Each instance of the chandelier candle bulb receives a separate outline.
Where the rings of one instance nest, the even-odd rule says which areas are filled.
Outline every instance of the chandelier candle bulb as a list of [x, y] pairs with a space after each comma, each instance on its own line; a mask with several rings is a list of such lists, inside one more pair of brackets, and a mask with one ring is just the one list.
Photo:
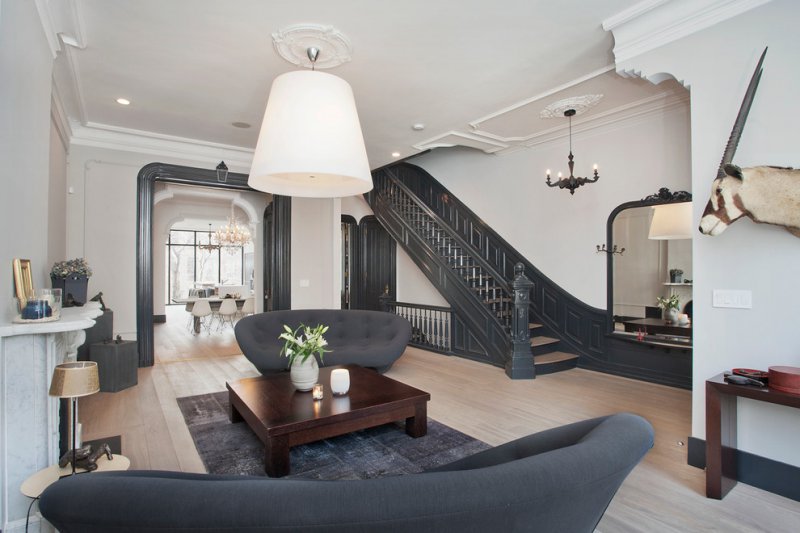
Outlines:
[[331, 392], [335, 395], [344, 395], [349, 391], [350, 381], [349, 371], [346, 369], [334, 369], [331, 373]]

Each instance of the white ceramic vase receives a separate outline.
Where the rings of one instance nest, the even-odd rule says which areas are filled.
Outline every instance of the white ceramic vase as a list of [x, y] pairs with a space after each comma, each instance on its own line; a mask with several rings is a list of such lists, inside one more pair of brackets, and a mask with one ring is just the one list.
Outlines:
[[664, 318], [667, 323], [672, 324], [676, 324], [677, 322], [679, 311], [675, 308], [667, 308], [664, 312]]
[[319, 368], [314, 355], [308, 357], [304, 362], [299, 357], [294, 360], [290, 368], [290, 379], [294, 387], [299, 391], [310, 391], [318, 381], [319, 373]]

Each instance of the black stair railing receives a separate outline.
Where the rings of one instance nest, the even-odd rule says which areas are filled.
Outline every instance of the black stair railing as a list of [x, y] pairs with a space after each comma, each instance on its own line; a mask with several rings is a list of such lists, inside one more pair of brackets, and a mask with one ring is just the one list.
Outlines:
[[[605, 348], [606, 311], [588, 306], [565, 291], [541, 272], [447, 189], [421, 168], [407, 163], [400, 163], [372, 172], [376, 189], [384, 187], [384, 183], [400, 184], [403, 190], [431, 213], [442, 226], [442, 230], [452, 236], [464, 247], [464, 251], [506, 283], [513, 278], [515, 265], [521, 262], [524, 266], [524, 273], [532, 282], [530, 313], [531, 320], [543, 324], [546, 333], [560, 339], [566, 349], [582, 356], [603, 357]], [[512, 293], [506, 288], [507, 296]]]
[[381, 172], [373, 175], [375, 187], [367, 196], [375, 215], [397, 242], [426, 265], [423, 271], [430, 281], [441, 290], [443, 294], [469, 328], [470, 332], [485, 349], [492, 363], [505, 367], [511, 355], [510, 320], [513, 315], [513, 303], [509, 284], [485, 259], [470, 254], [468, 244], [461, 236], [450, 231], [440, 218], [401, 182], [393, 177], [390, 172]]

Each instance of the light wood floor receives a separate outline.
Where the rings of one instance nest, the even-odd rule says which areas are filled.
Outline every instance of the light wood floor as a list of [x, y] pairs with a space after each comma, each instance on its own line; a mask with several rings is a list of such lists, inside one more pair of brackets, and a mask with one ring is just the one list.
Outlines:
[[[562, 424], [621, 411], [637, 413], [648, 419], [656, 429], [655, 446], [626, 480], [597, 528], [603, 532], [795, 532], [800, 530], [800, 503], [740, 483], [722, 502], [704, 498], [704, 471], [686, 465], [686, 439], [690, 432], [691, 395], [688, 391], [577, 369], [524, 381], [509, 380], [500, 368], [410, 348], [386, 375], [432, 393], [427, 414], [432, 418], [493, 445]], [[168, 308], [168, 323], [155, 325], [156, 365], [139, 370], [138, 386], [116, 393], [101, 393], [80, 399], [80, 416], [85, 440], [122, 434], [123, 453], [131, 459], [131, 468], [205, 472], [174, 398], [225, 390], [225, 382], [259, 374], [240, 353], [231, 330], [195, 336], [186, 331], [186, 313], [180, 308]]]

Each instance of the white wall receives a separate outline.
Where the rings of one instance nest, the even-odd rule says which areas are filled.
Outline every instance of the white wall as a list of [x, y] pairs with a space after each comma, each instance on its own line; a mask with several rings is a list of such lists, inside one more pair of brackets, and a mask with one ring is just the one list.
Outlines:
[[[793, 0], [777, 0], [625, 62], [617, 67], [641, 71], [645, 77], [667, 72], [691, 86], [692, 132], [692, 181], [696, 194], [693, 208], [695, 220], [699, 220], [736, 114], [762, 48], [769, 45], [760, 86], [734, 161], [741, 166], [764, 164], [800, 167], [800, 131], [797, 127], [800, 112], [796, 91], [800, 83], [798, 60], [800, 48], [796, 25], [800, 17], [800, 4]], [[693, 240], [694, 274], [694, 350], [692, 435], [705, 438], [705, 379], [734, 367], [765, 368], [774, 365], [800, 366], [800, 338], [796, 329], [797, 300], [800, 295], [800, 240], [781, 229], [740, 220], [717, 237], [698, 236]], [[800, 467], [800, 411], [739, 399], [738, 448]], [[712, 308], [711, 299], [713, 289], [751, 289], [754, 308], [747, 310]]]
[[341, 307], [340, 293], [341, 289], [341, 203], [339, 199], [321, 199], [292, 197], [291, 222], [292, 241], [291, 246], [291, 309], [308, 309], [313, 308], [336, 309]]
[[56, 126], [51, 119], [49, 162], [49, 174], [48, 203], [49, 207], [47, 215], [48, 219], [48, 257], [46, 265], [49, 270], [55, 262], [63, 260], [66, 256], [66, 229], [65, 225], [66, 215], [67, 193], [66, 183], [67, 179], [67, 148]]
[[491, 155], [468, 149], [440, 149], [414, 159], [413, 163], [424, 168], [554, 282], [587, 304], [600, 308], [606, 308], [606, 255], [596, 253], [596, 245], [606, 243], [606, 222], [611, 211], [622, 202], [640, 199], [665, 187], [675, 190], [690, 190], [689, 127], [688, 103], [646, 115], [624, 119], [612, 125], [572, 134], [576, 176], [588, 176], [595, 161], [600, 167], [600, 181], [583, 186], [572, 195], [567, 191], [545, 185], [545, 172], [549, 167], [554, 173], [567, 171], [568, 140], [564, 138], [506, 155]]
[[56, 204], [54, 212], [50, 212], [50, 196], [48, 189], [51, 174], [49, 164], [50, 140], [51, 77], [53, 61], [34, 3], [11, 0], [3, 0], [0, 4], [0, 158], [4, 172], [3, 182], [4, 186], [0, 208], [0, 226], [3, 230], [0, 260], [0, 321], [9, 322], [16, 313], [12, 280], [12, 258], [31, 259], [34, 288], [49, 287], [49, 258], [48, 249], [50, 217], [54, 217], [53, 224], [63, 224], [63, 211]]

